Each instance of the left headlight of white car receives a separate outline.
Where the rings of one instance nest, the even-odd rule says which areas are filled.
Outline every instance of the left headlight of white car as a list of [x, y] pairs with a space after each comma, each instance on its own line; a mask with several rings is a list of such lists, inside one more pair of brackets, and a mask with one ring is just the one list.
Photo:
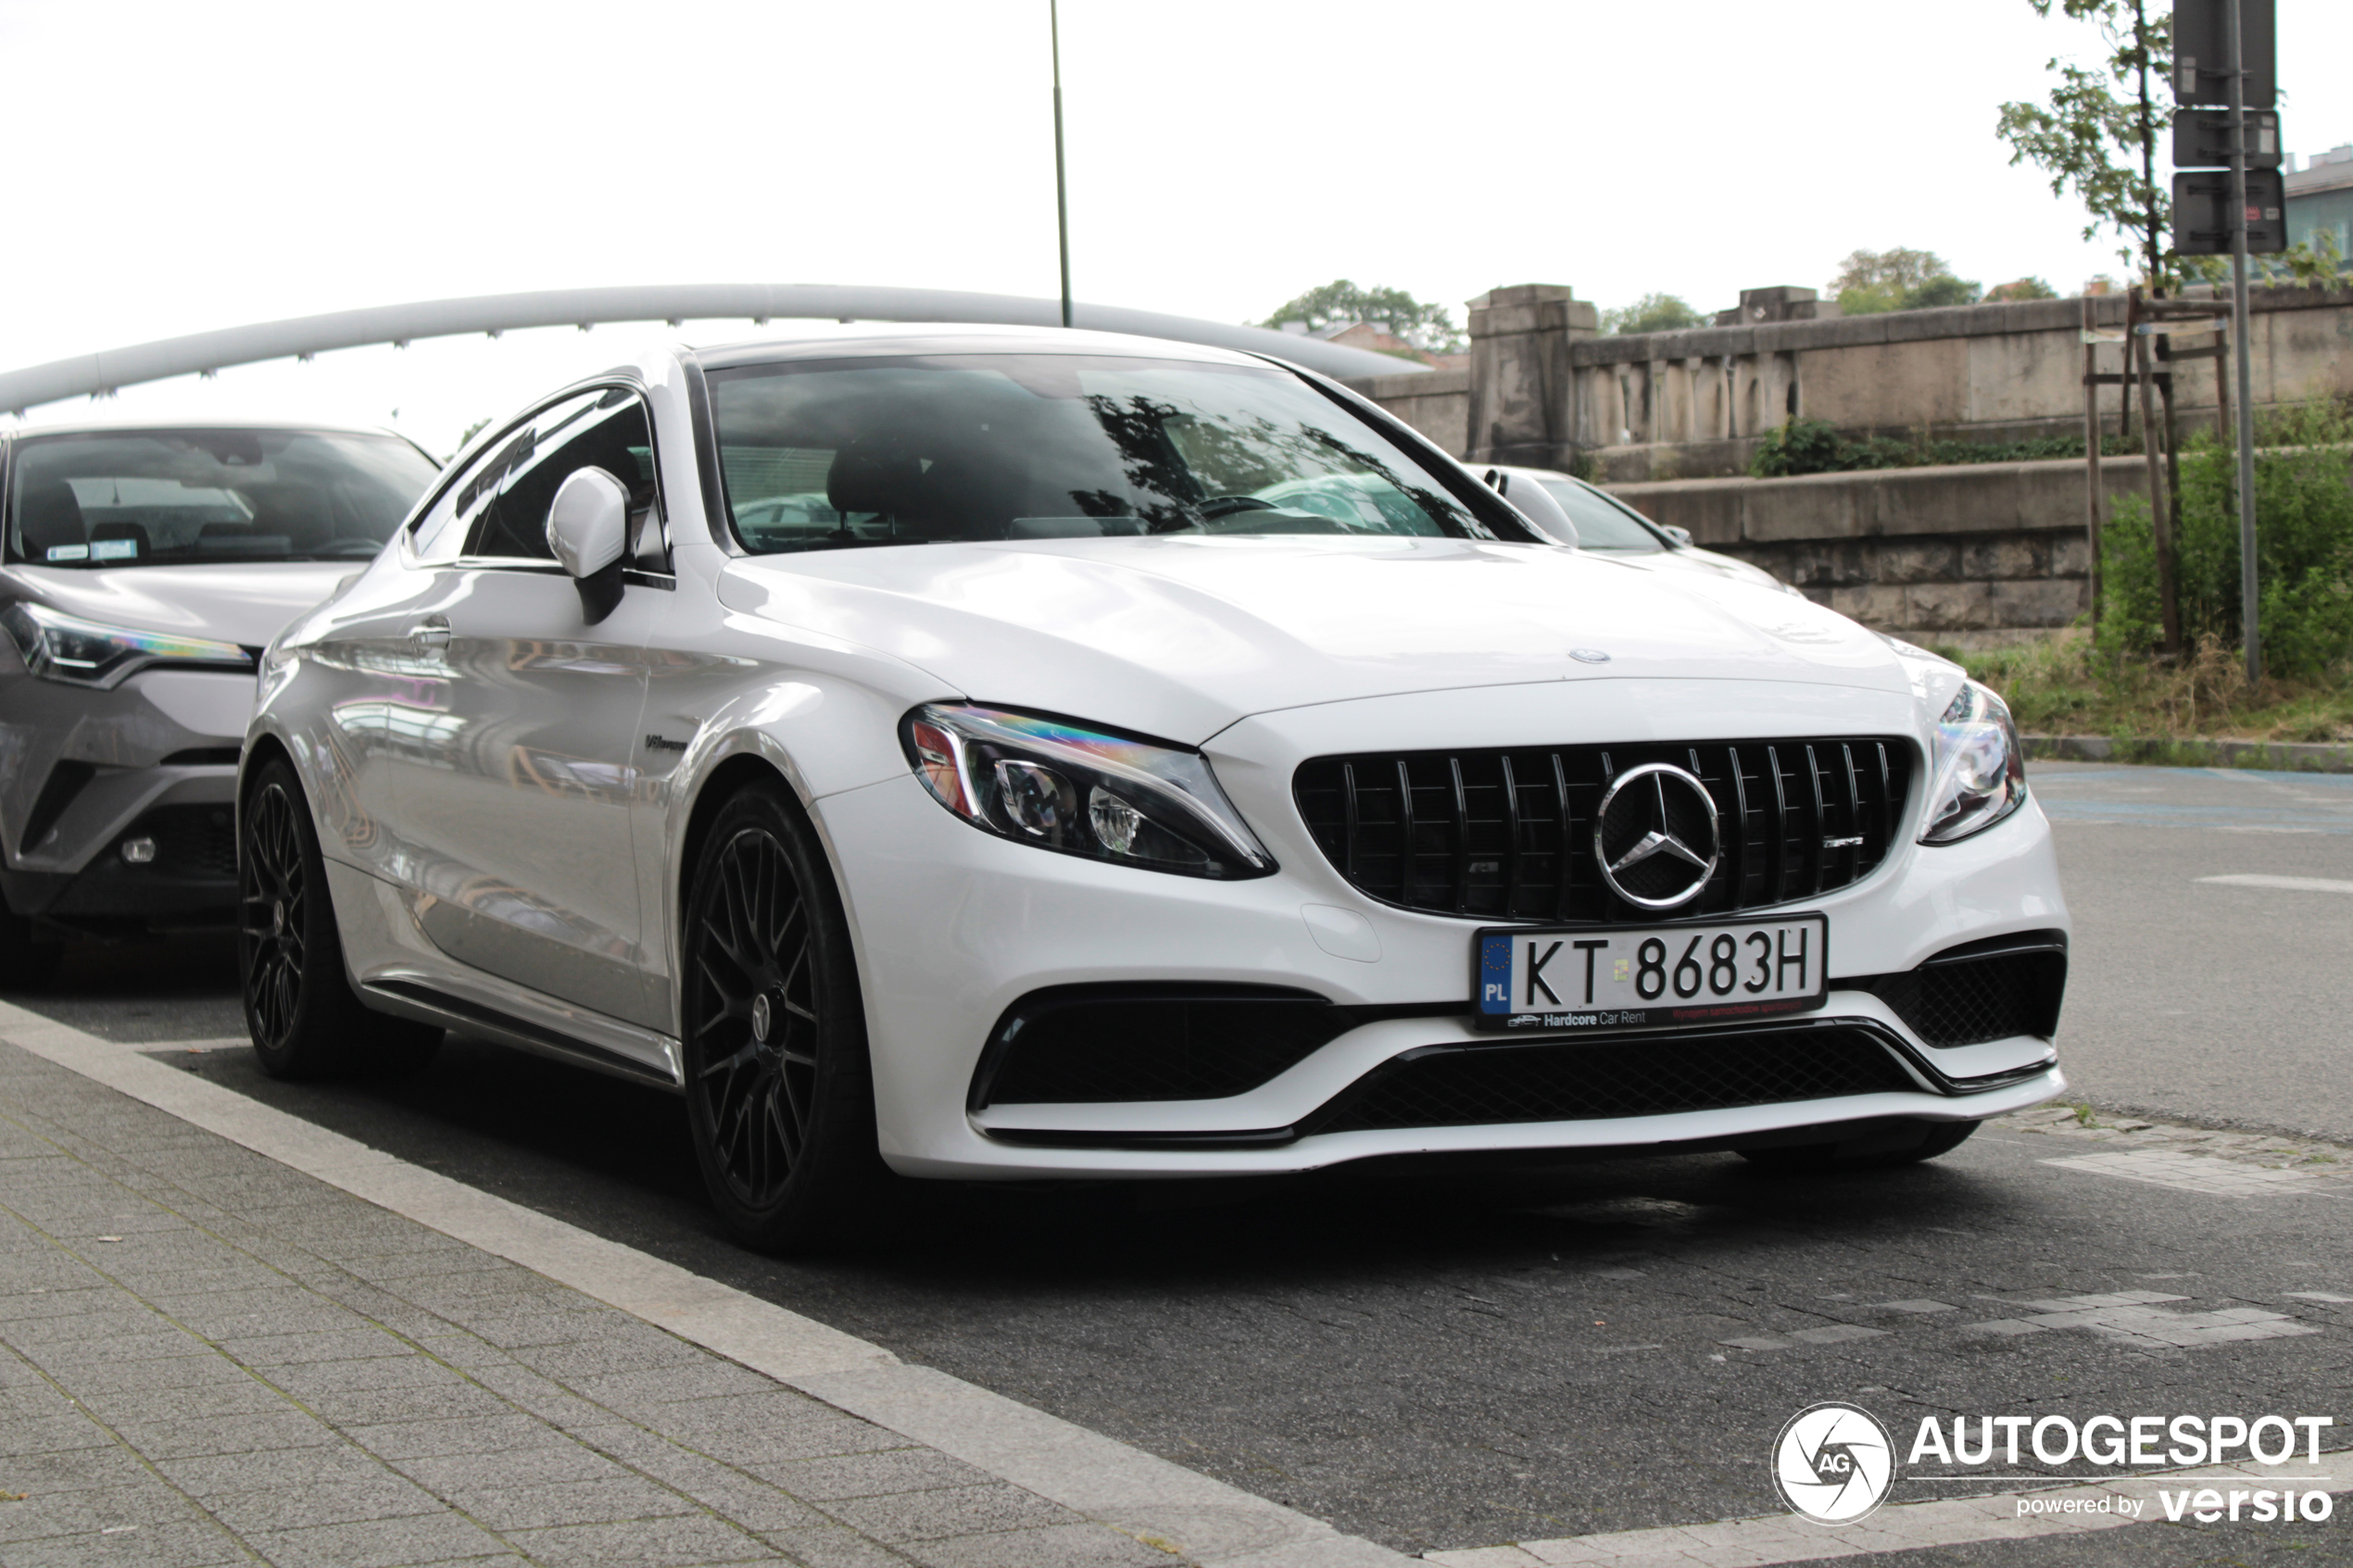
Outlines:
[[1965, 682], [1938, 722], [1934, 750], [1931, 807], [1921, 843], [1933, 845], [1952, 844], [1993, 826], [2019, 809], [2028, 797], [2022, 747], [2009, 709], [1995, 693], [1977, 682]]
[[37, 604], [17, 602], [0, 610], [0, 621], [19, 648], [31, 672], [44, 679], [103, 689], [114, 686], [136, 670], [157, 663], [249, 671], [255, 667], [252, 656], [237, 644], [108, 625], [78, 618]]
[[1228, 880], [1270, 875], [1276, 863], [1226, 797], [1200, 754], [1045, 717], [980, 707], [926, 704], [907, 714], [900, 725], [902, 743], [920, 779], [943, 806], [975, 827], [1015, 842], [1090, 859], [1185, 875]]

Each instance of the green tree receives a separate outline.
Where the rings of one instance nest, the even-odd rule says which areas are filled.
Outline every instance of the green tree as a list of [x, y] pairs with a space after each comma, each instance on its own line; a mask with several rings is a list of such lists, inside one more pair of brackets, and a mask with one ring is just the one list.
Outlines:
[[1310, 290], [1282, 305], [1261, 324], [1275, 329], [1289, 321], [1302, 321], [1312, 330], [1363, 321], [1387, 325], [1394, 334], [1428, 353], [1459, 353], [1467, 344], [1443, 307], [1419, 302], [1403, 291], [1392, 288], [1365, 288], [1343, 279]]
[[2090, 69], [2054, 56], [2045, 68], [2057, 78], [2045, 103], [2008, 102], [2001, 105], [1996, 134], [2012, 147], [2011, 165], [2028, 161], [2049, 174], [2055, 195], [2073, 188], [2091, 218], [2082, 232], [2088, 241], [2107, 228], [2127, 241], [2117, 254], [2159, 291], [2178, 286], [2184, 269], [2170, 243], [2170, 192], [2156, 172], [2158, 138], [2171, 119], [2171, 11], [2149, 16], [2146, 0], [2027, 0], [2045, 19], [2057, 9], [2069, 19], [2093, 21], [2108, 47], [2107, 57]]
[[1847, 256], [1830, 286], [1845, 315], [1859, 315], [1969, 304], [1978, 299], [1978, 283], [1957, 278], [1944, 259], [1931, 252], [1899, 247], [1881, 252], [1858, 250]]
[[1983, 297], [1983, 303], [1998, 303], [2052, 299], [2058, 297], [2051, 285], [2038, 276], [2029, 276], [1989, 289]]
[[1629, 305], [1601, 312], [1602, 331], [1613, 334], [1629, 334], [1683, 330], [1710, 324], [1711, 320], [1677, 295], [1652, 292]]

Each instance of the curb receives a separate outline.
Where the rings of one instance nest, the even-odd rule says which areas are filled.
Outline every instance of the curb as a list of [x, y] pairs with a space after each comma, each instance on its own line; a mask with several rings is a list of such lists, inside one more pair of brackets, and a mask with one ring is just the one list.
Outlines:
[[2020, 737], [2029, 759], [2060, 759], [2194, 767], [2228, 767], [2288, 771], [2353, 773], [2353, 746], [2228, 740], [2181, 740], [2073, 735], [2026, 734]]
[[154, 1059], [150, 1045], [116, 1044], [0, 1000], [0, 1040], [358, 1198], [535, 1272], [921, 1446], [947, 1454], [1201, 1568], [1406, 1568], [1411, 1560], [1394, 1550], [1132, 1446], [931, 1368], [908, 1364], [885, 1348], [276, 1110]]

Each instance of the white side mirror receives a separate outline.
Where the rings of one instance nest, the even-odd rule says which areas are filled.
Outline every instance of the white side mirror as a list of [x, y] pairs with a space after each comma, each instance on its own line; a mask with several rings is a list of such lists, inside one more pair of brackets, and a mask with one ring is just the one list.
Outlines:
[[574, 579], [587, 579], [619, 563], [625, 549], [629, 504], [628, 491], [616, 477], [600, 468], [585, 467], [572, 473], [559, 487], [549, 506], [545, 533], [554, 557]]
[[1678, 525], [1661, 524], [1660, 529], [1677, 542], [1680, 546], [1690, 547], [1693, 546], [1693, 536], [1688, 529]]

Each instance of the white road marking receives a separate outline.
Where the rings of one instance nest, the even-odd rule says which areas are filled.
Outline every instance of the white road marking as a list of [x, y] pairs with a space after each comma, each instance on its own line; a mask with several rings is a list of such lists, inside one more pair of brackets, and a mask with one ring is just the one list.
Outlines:
[[2318, 1327], [2297, 1322], [2286, 1314], [2253, 1308], [2228, 1308], [2207, 1313], [2166, 1310], [2166, 1304], [2188, 1299], [2182, 1296], [2143, 1291], [2098, 1294], [2006, 1304], [2034, 1309], [2032, 1312], [1966, 1325], [1969, 1331], [2004, 1336], [2018, 1336], [2076, 1327], [2142, 1348], [2183, 1348], [2321, 1333]]
[[[1859, 1523], [1833, 1528], [1816, 1526], [1787, 1513], [1695, 1525], [1626, 1531], [1462, 1550], [1424, 1552], [1424, 1561], [1447, 1568], [1751, 1568], [1917, 1550], [1923, 1548], [2088, 1532], [2165, 1519], [2151, 1486], [2191, 1488], [2238, 1484], [2274, 1489], [2293, 1486], [2339, 1492], [2347, 1489], [2330, 1476], [2313, 1476], [2305, 1465], [2274, 1467], [2240, 1463], [2112, 1478], [2095, 1483], [2019, 1489], [1969, 1498], [1886, 1505]], [[2055, 1512], [2071, 1503], [2095, 1508], [2105, 1499], [2111, 1512]], [[2138, 1516], [2114, 1512], [2119, 1501], [2141, 1505]], [[2041, 1511], [2020, 1514], [2021, 1499], [2034, 1499]]]
[[2195, 880], [2202, 884], [2284, 890], [2319, 892], [2353, 895], [2353, 881], [2264, 874], [2244, 873], [2202, 877]]
[[1408, 1568], [1411, 1560], [1376, 1543], [937, 1370], [904, 1364], [889, 1350], [662, 1261], [403, 1160], [231, 1091], [146, 1052], [169, 1052], [176, 1043], [112, 1043], [0, 1002], [0, 1039], [394, 1212], [513, 1261], [862, 1418], [1130, 1534], [1169, 1541], [1193, 1562], [1258, 1568]]
[[2313, 1184], [2345, 1174], [2341, 1171], [2306, 1168], [2274, 1169], [2204, 1156], [2153, 1150], [2132, 1150], [2043, 1160], [2039, 1162], [2062, 1169], [2120, 1178], [2209, 1195], [2246, 1198], [2326, 1191]]
[[2299, 1291], [2285, 1293], [2292, 1298], [2327, 1304], [2353, 1304], [2353, 1297], [2323, 1291]]

